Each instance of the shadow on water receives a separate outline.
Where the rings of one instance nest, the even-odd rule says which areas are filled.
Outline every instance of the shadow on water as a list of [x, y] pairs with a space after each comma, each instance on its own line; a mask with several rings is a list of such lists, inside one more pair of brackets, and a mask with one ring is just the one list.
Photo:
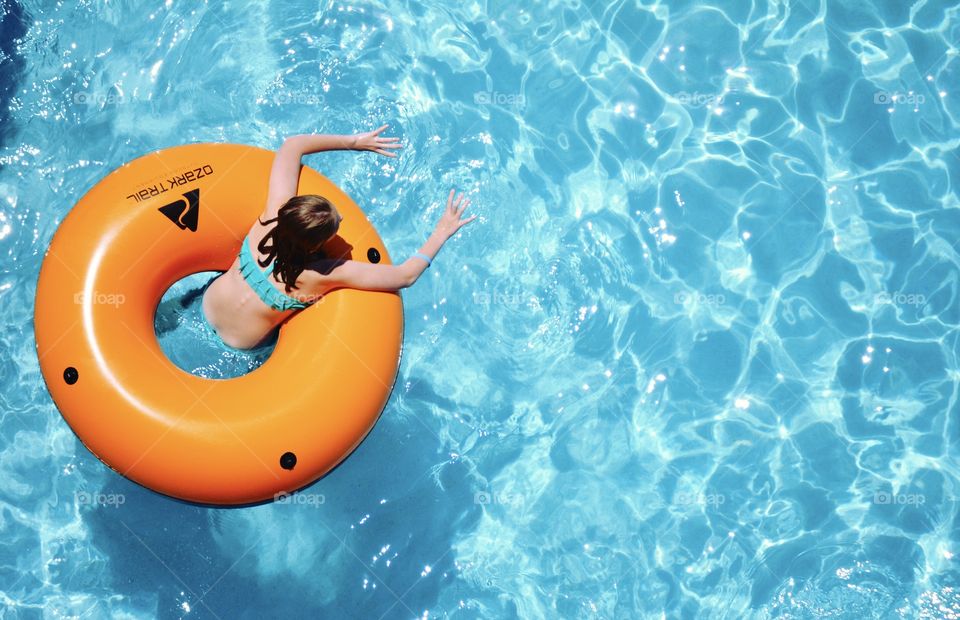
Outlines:
[[[461, 463], [448, 463], [435, 437], [414, 420], [397, 418], [395, 406], [389, 406], [369, 436], [346, 461], [319, 481], [295, 495], [293, 500], [240, 508], [215, 508], [193, 505], [161, 496], [117, 475], [111, 475], [101, 495], [125, 497], [123, 505], [87, 508], [84, 518], [98, 547], [108, 556], [115, 590], [132, 600], [142, 600], [143, 591], [158, 592], [158, 617], [178, 617], [185, 614], [184, 601], [192, 608], [191, 616], [246, 618], [269, 617], [358, 617], [410, 617], [436, 605], [440, 590], [456, 577], [454, 553], [432, 557], [450, 549], [457, 533], [479, 515], [468, 469]], [[371, 471], [372, 462], [395, 464], [381, 471]], [[323, 502], [296, 501], [296, 497], [323, 497]]]
[[20, 83], [25, 65], [24, 59], [18, 54], [17, 47], [21, 38], [26, 34], [29, 17], [18, 3], [11, 0], [0, 0], [0, 146], [5, 145], [14, 133], [13, 125], [10, 121], [9, 105]]

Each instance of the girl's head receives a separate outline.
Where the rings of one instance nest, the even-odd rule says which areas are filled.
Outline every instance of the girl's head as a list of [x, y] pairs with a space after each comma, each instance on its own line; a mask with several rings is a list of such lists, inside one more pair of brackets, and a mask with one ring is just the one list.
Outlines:
[[273, 260], [273, 274], [285, 284], [286, 292], [290, 292], [307, 263], [321, 251], [323, 245], [337, 234], [342, 217], [328, 200], [318, 195], [293, 196], [279, 208], [277, 217], [260, 223], [265, 224], [276, 222], [275, 226], [265, 235], [258, 246], [259, 251], [268, 257], [260, 263], [263, 268]]

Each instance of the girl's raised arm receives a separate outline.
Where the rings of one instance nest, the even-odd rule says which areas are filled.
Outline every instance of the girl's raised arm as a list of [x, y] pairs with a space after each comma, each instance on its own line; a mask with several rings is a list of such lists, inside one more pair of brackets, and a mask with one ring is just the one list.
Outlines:
[[379, 135], [388, 125], [384, 125], [374, 131], [351, 135], [304, 134], [288, 137], [277, 151], [271, 170], [267, 200], [261, 220], [269, 220], [275, 218], [280, 207], [288, 200], [297, 194], [302, 155], [331, 150], [369, 150], [386, 156], [395, 157], [388, 149], [402, 148], [395, 137], [380, 137]]

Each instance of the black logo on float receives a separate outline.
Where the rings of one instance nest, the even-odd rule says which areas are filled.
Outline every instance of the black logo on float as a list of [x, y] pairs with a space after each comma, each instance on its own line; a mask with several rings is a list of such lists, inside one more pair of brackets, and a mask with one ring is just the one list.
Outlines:
[[157, 209], [178, 226], [181, 230], [188, 229], [193, 232], [196, 232], [198, 224], [199, 206], [199, 195], [200, 191], [198, 187], [183, 194], [185, 200], [181, 199], [161, 207]]

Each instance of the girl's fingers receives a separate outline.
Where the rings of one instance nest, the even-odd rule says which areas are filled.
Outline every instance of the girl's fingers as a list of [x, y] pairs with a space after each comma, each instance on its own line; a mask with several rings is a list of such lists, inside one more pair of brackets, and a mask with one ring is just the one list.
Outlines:
[[386, 124], [384, 124], [373, 132], [371, 132], [375, 135], [378, 134], [388, 127], [388, 125]]

